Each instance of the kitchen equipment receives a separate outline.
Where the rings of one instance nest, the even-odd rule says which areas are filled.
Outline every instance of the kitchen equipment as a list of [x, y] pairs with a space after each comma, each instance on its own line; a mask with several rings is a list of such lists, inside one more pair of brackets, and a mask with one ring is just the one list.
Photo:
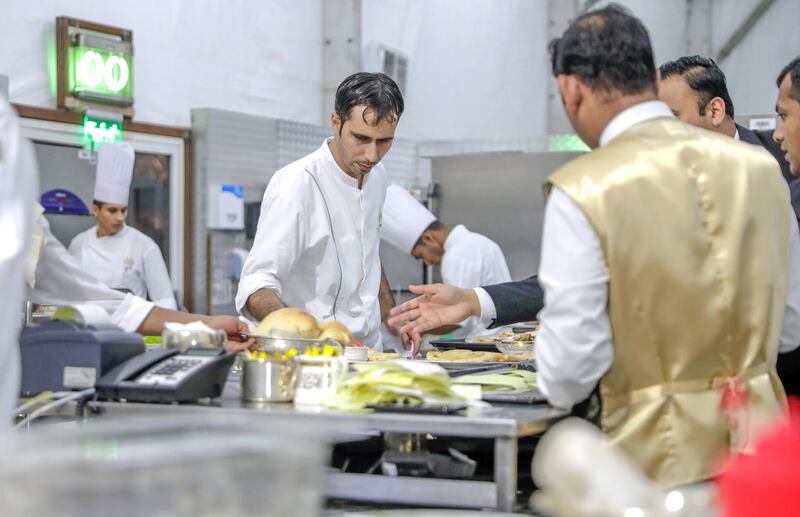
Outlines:
[[539, 322], [537, 321], [530, 321], [528, 322], [522, 322], [514, 324], [511, 328], [512, 332], [516, 333], [533, 332], [538, 332]]
[[528, 358], [533, 354], [534, 348], [534, 341], [529, 341], [501, 340], [495, 345], [498, 350], [504, 354], [509, 355], [520, 355], [525, 354]]
[[242, 361], [241, 388], [241, 396], [244, 401], [253, 402], [276, 402], [291, 401], [294, 397], [297, 386], [299, 363], [297, 359], [282, 359], [278, 358], [256, 359], [247, 358]]
[[168, 323], [161, 335], [161, 344], [166, 348], [184, 352], [193, 347], [207, 349], [219, 349], [224, 347], [226, 335], [223, 330], [210, 328], [205, 325], [176, 325]]
[[437, 349], [443, 351], [454, 349], [461, 349], [474, 351], [491, 352], [498, 352], [499, 350], [494, 341], [490, 343], [483, 343], [469, 342], [461, 337], [457, 339], [443, 339], [430, 341], [430, 345], [434, 346]]
[[307, 339], [296, 337], [287, 333], [284, 335], [266, 335], [246, 334], [245, 337], [251, 337], [255, 339], [255, 344], [251, 350], [279, 354], [285, 354], [293, 349], [299, 354], [304, 353], [307, 348], [314, 344], [322, 344], [325, 342], [314, 339]]
[[118, 419], [96, 418], [82, 425], [39, 426], [26, 433], [10, 433], [0, 443], [0, 479], [6, 497], [0, 498], [0, 515], [7, 517], [32, 516], [93, 517], [118, 516], [239, 517], [258, 515], [264, 517], [309, 517], [322, 515], [325, 458], [329, 456], [324, 441], [334, 434], [329, 426], [321, 424], [299, 427], [285, 422], [228, 414], [224, 415], [172, 413], [154, 416], [130, 416]]
[[24, 327], [20, 335], [21, 371], [21, 396], [32, 396], [44, 391], [80, 390], [93, 387], [99, 378], [121, 363], [145, 351], [145, 346], [140, 335], [123, 331], [121, 328], [108, 324], [100, 324], [84, 326], [74, 322], [54, 320]]
[[297, 404], [320, 404], [335, 394], [339, 383], [343, 380], [347, 370], [347, 360], [341, 355], [330, 357], [304, 355], [299, 357], [300, 368], [298, 385], [294, 400]]
[[180, 353], [176, 350], [160, 349], [151, 349], [116, 367], [101, 378], [96, 385], [98, 395], [104, 399], [162, 403], [191, 402], [205, 398], [213, 398], [221, 395], [229, 372], [236, 356], [219, 349], [191, 348], [184, 353]]
[[528, 391], [517, 393], [489, 392], [484, 392], [482, 395], [482, 400], [492, 403], [528, 404], [526, 405], [537, 404], [547, 404], [547, 398], [536, 388]]
[[369, 357], [368, 348], [364, 346], [346, 346], [344, 349], [344, 354], [345, 358], [349, 361], [368, 361]]

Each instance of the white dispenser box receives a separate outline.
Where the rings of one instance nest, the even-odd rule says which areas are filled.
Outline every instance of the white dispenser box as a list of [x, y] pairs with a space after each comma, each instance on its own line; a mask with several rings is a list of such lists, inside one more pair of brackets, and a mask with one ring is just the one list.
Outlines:
[[244, 230], [244, 187], [240, 185], [210, 184], [209, 187], [207, 228], [212, 229], [239, 230]]

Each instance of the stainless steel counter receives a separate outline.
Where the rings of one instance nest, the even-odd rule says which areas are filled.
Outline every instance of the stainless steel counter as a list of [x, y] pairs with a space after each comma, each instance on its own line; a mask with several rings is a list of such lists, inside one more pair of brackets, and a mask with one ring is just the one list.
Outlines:
[[523, 437], [541, 434], [556, 421], [566, 416], [568, 412], [547, 406], [503, 405], [469, 409], [465, 415], [427, 415], [396, 413], [357, 414], [336, 412], [317, 406], [310, 407], [296, 406], [290, 403], [247, 403], [240, 400], [238, 383], [234, 379], [226, 385], [222, 398], [210, 402], [184, 405], [150, 404], [117, 402], [96, 402], [90, 403], [108, 417], [181, 413], [211, 412], [222, 417], [227, 414], [246, 415], [250, 418], [270, 419], [300, 426], [315, 425], [359, 429], [364, 432], [427, 433], [440, 436], [486, 438], [494, 440], [494, 478], [492, 482], [346, 473], [332, 470], [327, 474], [326, 497], [361, 501], [469, 508], [495, 508], [502, 511], [513, 511], [516, 496], [518, 440]]

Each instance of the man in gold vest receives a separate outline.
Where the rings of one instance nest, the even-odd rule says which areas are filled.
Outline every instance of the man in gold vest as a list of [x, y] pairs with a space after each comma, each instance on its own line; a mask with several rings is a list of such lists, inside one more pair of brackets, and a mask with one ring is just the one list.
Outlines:
[[[772, 157], [746, 144], [679, 122], [656, 96], [656, 73], [648, 34], [640, 21], [615, 4], [577, 17], [561, 38], [551, 43], [552, 64], [567, 115], [575, 131], [594, 151], [567, 164], [548, 178], [539, 280], [546, 294], [535, 347], [540, 389], [554, 406], [570, 407], [585, 399], [598, 384], [601, 404], [600, 424], [610, 443], [621, 447], [649, 477], [665, 488], [713, 476], [723, 453], [748, 449], [756, 422], [767, 423], [782, 411], [786, 398], [775, 371], [776, 353], [794, 348], [800, 340], [800, 236], [790, 212], [787, 189]], [[422, 296], [395, 309], [391, 322], [416, 339], [428, 329], [471, 315], [491, 317], [493, 308], [479, 291], [439, 285], [413, 288]]]

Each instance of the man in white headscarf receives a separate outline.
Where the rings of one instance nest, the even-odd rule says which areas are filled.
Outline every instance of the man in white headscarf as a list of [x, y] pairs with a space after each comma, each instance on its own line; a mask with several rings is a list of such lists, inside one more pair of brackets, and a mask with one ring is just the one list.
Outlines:
[[96, 177], [92, 211], [98, 224], [74, 237], [69, 247], [70, 252], [86, 270], [90, 271], [105, 284], [112, 288], [130, 292], [139, 297], [152, 300], [157, 306], [169, 309], [177, 309], [172, 286], [162, 254], [154, 240], [136, 229], [125, 224], [135, 157], [133, 148], [127, 143], [106, 144], [98, 150]]
[[[383, 209], [383, 223], [381, 229], [381, 239], [430, 266], [441, 265], [442, 282], [462, 288], [469, 288], [504, 283], [512, 280], [503, 252], [495, 242], [483, 235], [470, 231], [463, 225], [449, 227], [438, 221], [434, 215], [401, 186], [392, 185], [387, 188], [386, 198]], [[471, 317], [461, 323], [461, 328], [452, 332], [452, 337], [464, 337], [483, 333], [487, 328], [480, 323], [479, 318]]]

